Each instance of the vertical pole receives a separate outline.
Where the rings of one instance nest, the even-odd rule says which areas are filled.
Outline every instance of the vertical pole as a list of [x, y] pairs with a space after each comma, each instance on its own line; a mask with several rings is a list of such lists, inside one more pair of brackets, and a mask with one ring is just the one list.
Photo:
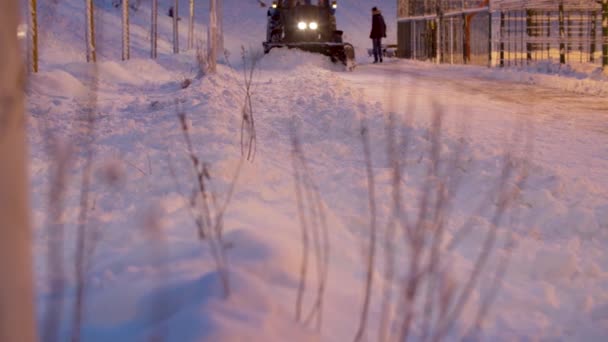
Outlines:
[[122, 57], [123, 61], [130, 59], [129, 42], [129, 0], [122, 0]]
[[608, 0], [602, 0], [602, 67], [604, 71], [608, 70]]
[[500, 43], [500, 66], [503, 67], [505, 66], [504, 51], [504, 37], [505, 21], [505, 17], [504, 12], [500, 11], [500, 38], [499, 36]]
[[508, 65], [511, 66], [512, 58], [511, 53], [513, 48], [512, 39], [512, 29], [513, 31], [512, 25], [512, 21], [513, 21], [511, 12], [507, 12], [507, 57]]
[[560, 57], [560, 61], [561, 65], [566, 63], [565, 51], [566, 47], [564, 41], [565, 37], [564, 16], [564, 8], [563, 1], [560, 1], [558, 8], [559, 12], [558, 16], [559, 24], [559, 38], [560, 43], [559, 45]]
[[224, 52], [223, 18], [223, 1], [225, 0], [217, 0], [216, 7], [217, 28], [216, 30], [217, 38], [216, 44], [218, 53], [223, 54]]
[[173, 11], [173, 16], [172, 20], [173, 26], [173, 50], [174, 54], [180, 53], [179, 52], [179, 46], [178, 25], [178, 16], [179, 18], [178, 5], [179, 1], [175, 0], [174, 2]]
[[597, 12], [593, 11], [591, 15], [591, 19], [590, 38], [591, 36], [589, 50], [590, 48], [590, 62], [595, 62], [596, 42], [596, 34], [597, 28], [596, 24], [597, 18]]
[[443, 49], [444, 51], [443, 44], [443, 10], [441, 7], [441, 2], [437, 0], [435, 9], [436, 13], [436, 20], [435, 18], [436, 24], [436, 61], [438, 64], [443, 62]]
[[17, 30], [20, 16], [18, 0], [1, 0], [0, 5], [0, 90], [0, 246], [0, 328], [0, 341], [34, 342], [38, 340], [36, 329], [34, 303], [32, 247], [33, 241], [30, 225], [28, 177], [28, 155], [26, 131], [26, 117], [24, 113], [24, 101], [25, 73], [17, 35]]
[[582, 10], [580, 13], [580, 23], [578, 27], [579, 35], [578, 33], [579, 39], [578, 45], [579, 55], [579, 62], [583, 63], [583, 56], [584, 52], [583, 43], [583, 33], [584, 29], [583, 28], [587, 25], [584, 25], [588, 22], [584, 20], [584, 15]]
[[156, 60], [157, 56], [157, 41], [158, 37], [157, 30], [158, 6], [158, 0], [152, 0], [151, 9], [151, 58]]
[[532, 30], [532, 10], [527, 9], [529, 10], [526, 10], [526, 59], [528, 63], [532, 60], [532, 49], [531, 36], [533, 35]]
[[547, 41], [547, 47], [546, 45], [547, 51], [547, 58], [550, 59], [551, 59], [551, 12], [547, 12], [546, 14], [547, 24], [547, 29], [546, 33]]
[[463, 13], [462, 16], [462, 62], [463, 64], [467, 64], [469, 60], [469, 54], [468, 56], [469, 51], [468, 38], [469, 35], [467, 34], [469, 26], [467, 23], [467, 15]]
[[520, 22], [520, 41], [519, 48], [520, 46], [520, 51], [518, 51], [518, 55], [520, 56], [520, 65], [523, 65], [523, 54], [525, 39], [524, 40], [525, 30], [524, 11], [520, 11], [519, 13], [518, 20], [519, 24]]
[[31, 40], [29, 43], [31, 44], [31, 65], [30, 67], [33, 72], [38, 72], [39, 68], [38, 41], [38, 32], [37, 9], [37, 0], [30, 0], [29, 4], [30, 6], [30, 13], [29, 17], [30, 21], [30, 27], [29, 29]]
[[86, 58], [87, 62], [95, 62], [96, 60], [95, 36], [94, 9], [94, 5], [93, 0], [86, 0], [86, 30], [85, 34], [86, 38]]
[[414, 59], [416, 59], [417, 60], [419, 55], [418, 51], [419, 43], [418, 35], [416, 29], [417, 31], [417, 26], [418, 26], [416, 21], [412, 21], [413, 25], [414, 46]]
[[489, 9], [488, 12], [488, 61], [488, 67], [492, 67], [492, 53], [493, 55], [492, 42], [493, 35], [492, 28], [492, 13]]
[[217, 55], [217, 11], [217, 0], [210, 0], [209, 16], [208, 37], [207, 55], [208, 59], [209, 71], [214, 72], [216, 71]]
[[572, 48], [572, 23], [570, 15], [570, 10], [566, 15], [566, 28], [567, 36], [566, 53], [566, 57], [567, 61], [571, 61], [571, 56], [570, 56]]
[[435, 55], [436, 63], [438, 64], [442, 62], [442, 49], [441, 32], [442, 28], [441, 27], [441, 20], [438, 16], [435, 20], [435, 26], [436, 28], [435, 33], [436, 57]]
[[450, 29], [449, 34], [450, 54], [450, 64], [453, 64], [454, 62], [454, 55], [453, 51], [454, 43], [454, 19], [452, 15], [450, 18]]
[[[542, 33], [543, 29], [542, 22], [542, 18], [540, 12], [534, 11], [534, 15], [532, 17], [532, 23], [534, 26], [534, 31], [532, 34], [536, 37], [542, 37], [543, 35]], [[534, 51], [534, 61], [538, 60], [538, 55], [540, 50], [541, 57], [542, 59], [543, 47], [538, 43], [534, 43], [532, 44], [532, 48]]]
[[189, 0], [189, 17], [188, 38], [188, 49], [192, 49], [194, 46], [194, 0]]

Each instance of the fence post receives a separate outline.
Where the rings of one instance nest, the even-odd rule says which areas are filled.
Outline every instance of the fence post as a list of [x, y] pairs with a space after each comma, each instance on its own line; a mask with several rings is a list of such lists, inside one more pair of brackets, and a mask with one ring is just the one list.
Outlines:
[[488, 18], [489, 16], [488, 23], [488, 67], [492, 67], [492, 57], [493, 51], [492, 40], [493, 36], [492, 27], [493, 27], [492, 23], [493, 19], [492, 17], [492, 13], [488, 8]]
[[188, 38], [188, 49], [192, 49], [194, 46], [194, 0], [189, 0], [189, 17]]
[[442, 62], [443, 52], [442, 31], [443, 14], [439, 4], [439, 2], [437, 2], [436, 10], [436, 14], [437, 16], [435, 20], [436, 30], [436, 63], [438, 64]]
[[130, 59], [129, 40], [129, 0], [122, 0], [122, 10], [123, 8], [122, 15], [122, 61]]
[[85, 31], [86, 38], [86, 58], [87, 62], [96, 62], [95, 32], [94, 27], [95, 27], [94, 18], [94, 5], [93, 0], [86, 0], [86, 33]]
[[558, 9], [559, 9], [558, 20], [559, 20], [559, 24], [560, 52], [560, 61], [561, 65], [566, 63], [565, 54], [565, 45], [564, 40], [565, 36], [564, 17], [564, 8], [563, 1], [560, 1]]
[[602, 0], [602, 67], [604, 71], [608, 70], [608, 0]]
[[468, 33], [467, 35], [468, 26], [466, 16], [467, 15], [463, 13], [462, 15], [463, 25], [462, 43], [463, 59], [463, 64], [468, 64], [469, 50], [470, 47], [468, 43]]
[[504, 56], [504, 42], [503, 38], [505, 25], [505, 17], [504, 12], [500, 11], [500, 30], [499, 35], [500, 45], [499, 50], [500, 48], [500, 66], [504, 68], [505, 63]]
[[173, 9], [173, 16], [172, 20], [173, 26], [173, 51], [175, 54], [179, 53], [179, 46], [178, 25], [178, 17], [179, 19], [178, 10], [178, 5], [179, 1], [175, 0], [174, 2]]
[[29, 66], [33, 72], [38, 72], [38, 63], [39, 59], [38, 50], [38, 32], [37, 9], [37, 0], [30, 0], [30, 13], [29, 17], [30, 21], [30, 26], [29, 30], [31, 39], [28, 43], [32, 44], [31, 45], [31, 65]]
[[572, 40], [572, 28], [571, 11], [569, 11], [566, 15], [565, 13], [566, 19], [566, 28], [567, 36], [566, 53], [566, 57], [568, 61], [571, 61], [571, 51], [573, 47]]
[[589, 55], [590, 53], [589, 59], [590, 63], [595, 61], [595, 56], [596, 48], [595, 43], [596, 45], [596, 32], [597, 28], [596, 24], [597, 16], [597, 12], [592, 10], [591, 15], [590, 32], [590, 36]]
[[416, 27], [416, 23], [413, 19], [412, 21], [410, 21], [412, 28], [412, 38], [411, 42], [412, 48], [412, 55], [414, 60], [418, 59], [417, 58], [417, 44]]
[[450, 29], [449, 33], [450, 35], [449, 39], [450, 49], [450, 64], [453, 64], [454, 62], [454, 53], [453, 49], [454, 43], [454, 20], [453, 16], [450, 16]]
[[158, 38], [157, 29], [158, 7], [158, 0], [152, 0], [151, 9], [151, 58], [156, 60], [157, 56], [157, 36]]
[[530, 41], [530, 39], [533, 33], [532, 32], [532, 17], [533, 11], [529, 9], [527, 10], [526, 11], [526, 57], [528, 64], [532, 59], [532, 44]]
[[546, 34], [547, 40], [546, 48], [547, 50], [547, 58], [550, 59], [552, 58], [551, 53], [551, 43], [550, 39], [551, 35], [551, 14], [550, 12], [546, 12], [547, 26]]

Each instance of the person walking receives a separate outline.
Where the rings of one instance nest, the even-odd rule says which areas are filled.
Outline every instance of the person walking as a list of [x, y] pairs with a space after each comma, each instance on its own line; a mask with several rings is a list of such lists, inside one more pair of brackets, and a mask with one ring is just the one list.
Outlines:
[[372, 39], [373, 47], [374, 63], [383, 62], [382, 56], [381, 39], [386, 37], [386, 25], [382, 15], [380, 11], [377, 7], [372, 7], [372, 26], [370, 34], [370, 38]]

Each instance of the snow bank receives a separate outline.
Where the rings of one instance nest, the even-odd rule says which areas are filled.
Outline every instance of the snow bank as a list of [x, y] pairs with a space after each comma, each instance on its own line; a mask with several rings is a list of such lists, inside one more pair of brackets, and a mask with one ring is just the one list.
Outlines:
[[[574, 100], [557, 101], [553, 88], [605, 95], [603, 78], [577, 69], [556, 71], [554, 65], [537, 65], [528, 70], [504, 70], [400, 61], [343, 72], [324, 57], [296, 50], [273, 50], [261, 59], [251, 89], [258, 144], [255, 162], [245, 162], [223, 224], [232, 295], [225, 301], [209, 245], [198, 240], [190, 209], [190, 196], [197, 183], [177, 115], [183, 112], [196, 156], [210, 168], [209, 190], [222, 201], [241, 159], [242, 108], [245, 103], [242, 66], [235, 50], [255, 51], [264, 36], [265, 12], [255, 1], [225, 0], [227, 45], [233, 61], [218, 65], [218, 73], [197, 78], [193, 52], [171, 55], [169, 18], [161, 17], [160, 59], [147, 60], [146, 24], [149, 17], [146, 6], [133, 15], [133, 61], [119, 62], [119, 11], [106, 4], [100, 9], [104, 31], [101, 37], [95, 149], [89, 223], [98, 238], [88, 273], [87, 307], [83, 325], [83, 341], [135, 341], [166, 337], [169, 341], [286, 341], [352, 341], [359, 316], [364, 278], [364, 240], [368, 233], [368, 192], [361, 133], [363, 119], [370, 136], [380, 225], [384, 226], [391, 209], [391, 168], [387, 157], [386, 112], [393, 111], [407, 124], [400, 133], [410, 138], [409, 150], [400, 154], [407, 163], [403, 189], [405, 211], [413, 218], [418, 214], [431, 159], [430, 114], [439, 107], [445, 111], [444, 133], [439, 141], [440, 155], [449, 159], [450, 153], [461, 152], [464, 158], [455, 170], [439, 169], [447, 177], [462, 176], [443, 244], [450, 281], [461, 285], [470, 273], [487, 232], [497, 229], [496, 251], [449, 338], [457, 338], [475, 319], [478, 307], [489, 291], [499, 258], [512, 255], [502, 289], [486, 319], [480, 339], [496, 340], [551, 339], [602, 341], [607, 335], [608, 255], [605, 250], [608, 204], [606, 142], [603, 128], [605, 108]], [[46, 129], [62, 140], [60, 153], [71, 154], [63, 210], [66, 301], [62, 330], [66, 334], [76, 284], [73, 273], [74, 240], [80, 206], [80, 177], [85, 160], [85, 134], [82, 101], [93, 78], [93, 68], [69, 47], [79, 45], [83, 2], [65, 2], [57, 6], [58, 23], [50, 33], [41, 74], [32, 76], [28, 93], [35, 244], [37, 302], [41, 317], [46, 307], [58, 301], [48, 282], [47, 248], [56, 231], [48, 228], [50, 176], [56, 157], [48, 148]], [[331, 259], [322, 331], [319, 335], [310, 325], [293, 323], [300, 266], [301, 236], [293, 182], [291, 132], [297, 131], [314, 180], [320, 190], [330, 231]], [[512, 123], [523, 115], [539, 125], [527, 180], [503, 221], [495, 224], [490, 214], [496, 203], [488, 194], [496, 184], [509, 151], [506, 137], [523, 136]], [[394, 2], [349, 1], [338, 10], [338, 25], [358, 49], [367, 45], [369, 7], [378, 4], [390, 24]], [[375, 291], [372, 302], [367, 338], [374, 339], [379, 323], [379, 297]], [[450, 252], [444, 249], [458, 236], [458, 227], [471, 220], [471, 234]], [[309, 313], [314, 299], [315, 275], [311, 268], [304, 310]], [[197, 2], [197, 31], [203, 32], [205, 4]], [[373, 275], [377, 290], [385, 284], [381, 267]], [[404, 249], [398, 263], [401, 276], [408, 259]], [[461, 129], [462, 116], [470, 117], [471, 130]], [[532, 93], [527, 84], [538, 84], [541, 94]], [[413, 337], [420, 337], [420, 324], [413, 326]], [[474, 210], [483, 203], [489, 211]], [[188, 87], [181, 86], [184, 79], [192, 81]], [[395, 30], [389, 26], [389, 41]], [[421, 121], [406, 121], [409, 115]]]

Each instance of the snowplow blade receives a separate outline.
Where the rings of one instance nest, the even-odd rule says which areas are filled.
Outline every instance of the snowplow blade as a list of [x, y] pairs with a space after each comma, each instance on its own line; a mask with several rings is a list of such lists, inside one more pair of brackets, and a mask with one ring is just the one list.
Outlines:
[[354, 66], [354, 58], [355, 60], [354, 47], [349, 43], [317, 42], [303, 42], [281, 43], [272, 43], [264, 42], [264, 52], [267, 53], [272, 49], [285, 47], [290, 48], [295, 48], [310, 52], [323, 54], [329, 57], [335, 63], [340, 62], [350, 69]]

